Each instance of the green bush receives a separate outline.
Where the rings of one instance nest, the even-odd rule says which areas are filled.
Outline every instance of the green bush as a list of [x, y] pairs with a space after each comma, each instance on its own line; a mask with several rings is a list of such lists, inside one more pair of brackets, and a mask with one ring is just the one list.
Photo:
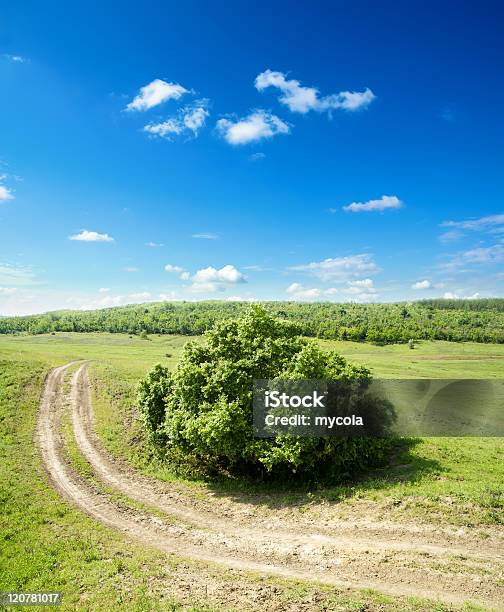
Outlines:
[[138, 394], [139, 406], [142, 416], [144, 428], [147, 433], [149, 441], [157, 445], [165, 443], [166, 438], [163, 432], [163, 426], [165, 418], [166, 406], [166, 399], [171, 390], [170, 385], [171, 377], [168, 369], [160, 364], [158, 364], [147, 374], [146, 378], [140, 381]]
[[188, 342], [178, 366], [171, 375], [164, 366], [157, 365], [140, 384], [139, 404], [149, 437], [155, 444], [162, 445], [169, 456], [181, 457], [200, 466], [216, 466], [225, 470], [249, 474], [304, 474], [328, 472], [335, 474], [361, 468], [382, 460], [391, 441], [383, 438], [315, 438], [287, 436], [263, 439], [253, 438], [252, 419], [253, 379], [317, 379], [370, 381], [370, 373], [366, 368], [352, 365], [335, 352], [324, 352], [313, 341], [300, 337], [298, 325], [274, 318], [262, 306], [253, 306], [246, 315], [238, 319], [219, 323], [214, 329], [206, 333], [204, 344]]

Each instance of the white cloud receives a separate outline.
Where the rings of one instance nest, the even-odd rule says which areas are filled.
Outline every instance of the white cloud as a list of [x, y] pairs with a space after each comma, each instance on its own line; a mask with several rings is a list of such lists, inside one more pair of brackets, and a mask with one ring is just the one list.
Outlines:
[[219, 270], [211, 266], [198, 270], [192, 277], [192, 285], [187, 289], [193, 293], [211, 293], [223, 291], [229, 286], [247, 282], [246, 278], [235, 266], [227, 264]]
[[229, 144], [236, 145], [240, 145], [247, 144], [270, 138], [278, 134], [287, 134], [291, 131], [289, 125], [274, 115], [263, 110], [256, 110], [244, 118], [234, 121], [229, 119], [223, 118], [217, 121], [217, 131]]
[[362, 280], [347, 281], [345, 286], [341, 288], [331, 287], [326, 289], [312, 288], [306, 287], [300, 283], [295, 282], [287, 287], [286, 292], [291, 295], [294, 299], [305, 300], [312, 300], [328, 296], [330, 297], [339, 294], [345, 294], [351, 297], [352, 301], [370, 301], [377, 297], [377, 292], [371, 279], [367, 278]]
[[281, 91], [280, 102], [288, 107], [290, 111], [304, 114], [312, 110], [320, 112], [340, 109], [348, 111], [354, 111], [366, 108], [376, 97], [372, 91], [368, 88], [362, 92], [343, 91], [336, 94], [320, 97], [318, 88], [302, 86], [299, 81], [292, 79], [288, 80], [284, 73], [267, 69], [255, 78], [255, 86], [260, 92], [269, 87], [275, 87]]
[[0, 185], [0, 201], [5, 201], [14, 199], [14, 197], [10, 189], [4, 186], [5, 185]]
[[194, 105], [185, 107], [179, 111], [178, 115], [159, 123], [151, 123], [143, 127], [143, 130], [153, 136], [169, 139], [187, 133], [191, 133], [195, 138], [200, 130], [205, 124], [206, 119], [210, 114], [206, 107], [208, 101], [202, 100]]
[[457, 299], [466, 300], [479, 299], [481, 295], [477, 292], [471, 295], [467, 296], [461, 296], [455, 293], [449, 292], [445, 292], [443, 296], [444, 300], [445, 299], [459, 300]]
[[152, 248], [159, 248], [164, 246], [164, 244], [162, 243], [151, 242], [147, 242], [146, 244], [145, 242], [145, 246]]
[[303, 290], [303, 286], [299, 283], [295, 282], [288, 286], [286, 290], [287, 293], [294, 293], [299, 290]]
[[372, 279], [367, 278], [360, 280], [352, 281], [348, 281], [346, 287], [342, 289], [342, 292], [352, 296], [352, 299], [359, 301], [369, 301], [376, 297], [376, 290]]
[[248, 159], [249, 161], [254, 162], [259, 161], [266, 158], [266, 155], [262, 152], [257, 152], [252, 154], [248, 157]]
[[183, 118], [183, 122], [185, 127], [190, 130], [195, 134], [204, 126], [206, 119], [210, 113], [204, 106], [200, 105], [191, 108], [187, 108], [184, 113]]
[[172, 273], [179, 274], [180, 279], [186, 281], [190, 279], [190, 274], [181, 267], [176, 265], [168, 264], [164, 266], [164, 268], [166, 272]]
[[255, 86], [258, 91], [262, 91], [269, 87], [277, 87], [282, 93], [281, 97], [279, 98], [280, 102], [288, 106], [291, 111], [296, 112], [305, 113], [313, 109], [317, 108], [319, 102], [318, 95], [318, 90], [315, 88], [301, 86], [299, 81], [295, 80], [286, 80], [285, 75], [282, 73], [268, 69], [257, 76], [255, 80]]
[[504, 214], [496, 214], [460, 221], [446, 221], [440, 224], [441, 227], [447, 227], [452, 229], [442, 234], [439, 238], [441, 242], [450, 242], [464, 237], [464, 231], [487, 232], [493, 234], [497, 234], [504, 233]]
[[110, 291], [110, 288], [104, 287], [100, 288], [99, 289], [99, 293], [106, 293]]
[[184, 269], [182, 267], [175, 265], [170, 264], [166, 264], [164, 268], [166, 272], [180, 273], [184, 272]]
[[103, 234], [93, 231], [84, 230], [77, 234], [69, 236], [69, 240], [75, 241], [94, 242], [113, 242], [114, 240], [112, 237], [105, 233]]
[[225, 291], [225, 287], [224, 285], [211, 282], [194, 282], [189, 288], [190, 293], [213, 293], [219, 291]]
[[388, 209], [395, 209], [403, 207], [403, 202], [396, 196], [391, 196], [383, 195], [380, 199], [370, 200], [366, 202], [355, 202], [343, 207], [343, 210], [350, 212], [382, 211]]
[[429, 280], [425, 279], [425, 280], [415, 282], [415, 283], [411, 285], [411, 289], [412, 288], [416, 290], [421, 290], [428, 289], [432, 286]]
[[470, 230], [481, 230], [504, 224], [504, 214], [496, 214], [474, 219], [471, 219], [463, 221], [446, 221], [441, 224], [442, 227], [452, 227]]
[[325, 106], [330, 109], [333, 108], [340, 108], [349, 111], [354, 111], [364, 109], [376, 98], [375, 94], [367, 87], [363, 92], [356, 92], [344, 91], [334, 95], [322, 99], [322, 106]]
[[313, 299], [320, 297], [321, 293], [320, 289], [316, 288], [305, 288], [302, 284], [295, 282], [287, 287], [286, 292], [296, 299], [304, 299], [308, 300]]
[[17, 292], [17, 288], [11, 287], [0, 287], [0, 295], [2, 295], [7, 296], [12, 295]]
[[193, 277], [193, 281], [196, 283], [222, 283], [233, 284], [246, 282], [245, 276], [234, 266], [228, 264], [219, 269], [210, 266], [206, 268], [198, 270]]
[[140, 89], [140, 93], [126, 106], [126, 110], [131, 111], [145, 111], [158, 105], [168, 100], [173, 99], [177, 100], [183, 95], [189, 91], [179, 84], [173, 83], [169, 83], [160, 79], [156, 79]]
[[123, 270], [124, 272], [131, 273], [135, 273], [139, 271], [140, 270], [136, 267], [124, 267]]
[[465, 251], [462, 255], [463, 260], [468, 263], [496, 263], [504, 261], [504, 245], [500, 244], [497, 244], [490, 247], [481, 247]]
[[216, 240], [221, 239], [219, 235], [214, 233], [210, 233], [206, 232], [208, 233], [198, 233], [192, 234], [192, 236], [190, 237], [197, 239]]
[[466, 266], [471, 264], [484, 265], [492, 265], [500, 263], [504, 261], [504, 239], [500, 242], [491, 246], [479, 247], [459, 252], [450, 256], [446, 263], [439, 264], [439, 268], [450, 271], [457, 272], [467, 272], [471, 269]]
[[148, 124], [144, 126], [143, 130], [151, 135], [169, 139], [172, 136], [176, 136], [181, 134], [183, 130], [183, 126], [179, 123], [177, 119], [172, 118], [160, 123], [152, 124]]
[[378, 272], [379, 268], [373, 260], [372, 256], [368, 254], [360, 254], [356, 255], [336, 258], [329, 258], [319, 262], [314, 262], [307, 264], [289, 267], [290, 270], [301, 271], [307, 272], [324, 281], [341, 280], [341, 281]]

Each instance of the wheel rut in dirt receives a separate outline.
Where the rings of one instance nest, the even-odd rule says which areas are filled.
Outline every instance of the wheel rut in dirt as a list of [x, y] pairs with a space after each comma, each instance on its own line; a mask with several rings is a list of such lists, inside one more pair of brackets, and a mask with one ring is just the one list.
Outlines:
[[[54, 370], [48, 376], [41, 403], [37, 431], [42, 459], [54, 487], [68, 500], [99, 522], [125, 533], [136, 540], [163, 551], [208, 562], [213, 562], [237, 569], [248, 570], [304, 580], [316, 580], [339, 587], [370, 588], [392, 595], [412, 595], [435, 598], [452, 603], [461, 603], [467, 600], [498, 608], [504, 597], [503, 588], [498, 586], [498, 577], [504, 569], [501, 540], [483, 545], [473, 537], [462, 537], [438, 530], [432, 531], [373, 520], [368, 523], [317, 526], [303, 524], [303, 520], [266, 518], [244, 515], [238, 504], [227, 503], [224, 517], [218, 504], [214, 506], [211, 499], [197, 502], [178, 488], [137, 473], [123, 462], [109, 456], [95, 434], [87, 368], [84, 362], [72, 376], [70, 388], [71, 420], [78, 449], [90, 465], [100, 482], [131, 499], [146, 505], [146, 510], [125, 509], [73, 471], [65, 456], [65, 442], [61, 430], [61, 419], [68, 405], [64, 390], [64, 380], [71, 363]], [[148, 509], [153, 508], [167, 515], [165, 520]]]

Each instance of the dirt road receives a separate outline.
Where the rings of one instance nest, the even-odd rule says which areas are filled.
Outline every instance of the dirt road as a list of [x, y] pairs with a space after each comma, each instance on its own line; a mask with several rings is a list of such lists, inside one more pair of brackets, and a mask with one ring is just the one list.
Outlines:
[[[189, 490], [140, 475], [123, 462], [109, 456], [94, 433], [93, 418], [86, 364], [82, 364], [71, 378], [69, 402], [64, 391], [64, 380], [72, 363], [52, 371], [48, 377], [41, 403], [37, 432], [42, 459], [52, 483], [62, 496], [98, 521], [138, 541], [166, 552], [240, 569], [305, 580], [314, 580], [340, 587], [371, 588], [387, 594], [423, 596], [455, 604], [471, 601], [498, 610], [504, 600], [504, 534], [497, 527], [484, 530], [463, 530], [395, 523], [369, 515], [343, 520], [330, 515], [326, 520], [314, 521], [312, 517], [278, 511], [258, 512], [230, 498], [196, 498]], [[65, 442], [61, 430], [61, 418], [69, 404], [75, 438], [81, 455], [89, 462], [98, 481], [144, 506], [141, 510], [115, 502], [94, 483], [87, 481], [73, 470], [66, 459]]]

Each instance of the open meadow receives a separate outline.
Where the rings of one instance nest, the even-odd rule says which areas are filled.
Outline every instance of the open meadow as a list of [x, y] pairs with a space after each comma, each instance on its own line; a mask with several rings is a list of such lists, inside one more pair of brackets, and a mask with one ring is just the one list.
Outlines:
[[[234, 480], [183, 476], [148, 458], [135, 404], [137, 382], [157, 361], [174, 368], [188, 337], [167, 335], [142, 338], [120, 334], [57, 333], [52, 335], [0, 336], [1, 481], [3, 569], [0, 590], [63, 590], [67, 609], [110, 606], [127, 609], [230, 609], [237, 607], [252, 609], [261, 598], [278, 606], [266, 609], [402, 609], [421, 610], [475, 608], [478, 596], [450, 603], [430, 602], [421, 589], [399, 592], [338, 588], [288, 576], [283, 579], [207, 563], [134, 544], [62, 500], [47, 481], [34, 440], [37, 411], [45, 378], [50, 369], [75, 361], [88, 361], [95, 430], [106, 451], [139, 473], [165, 483], [196, 507], [208, 507], [224, 517], [237, 512], [270, 522], [302, 521], [304, 525], [357, 522], [362, 519], [361, 529], [371, 529], [369, 516], [401, 526], [475, 534], [491, 544], [495, 533], [501, 533], [504, 509], [504, 441], [500, 438], [424, 438], [398, 447], [389, 465], [331, 486], [302, 486], [244, 483]], [[375, 377], [504, 378], [504, 345], [420, 341], [413, 351], [406, 345], [378, 346], [341, 341], [316, 340], [353, 361], [370, 367]], [[153, 509], [103, 485], [74, 440], [69, 416], [61, 417], [66, 459], [76, 474], [124, 509], [149, 512]], [[456, 553], [435, 570], [444, 573], [464, 571]], [[479, 571], [486, 576], [490, 570], [486, 565]], [[496, 586], [504, 584], [501, 574]]]

